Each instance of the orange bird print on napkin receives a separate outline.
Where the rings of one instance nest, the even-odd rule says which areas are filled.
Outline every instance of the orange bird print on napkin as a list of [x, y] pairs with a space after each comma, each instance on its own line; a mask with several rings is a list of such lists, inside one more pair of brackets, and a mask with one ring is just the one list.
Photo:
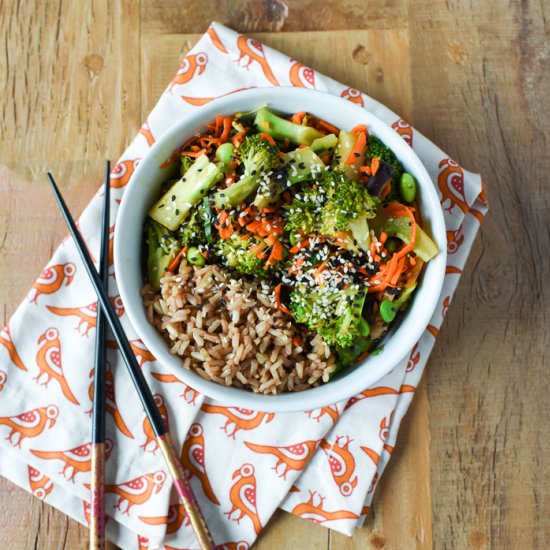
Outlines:
[[188, 386], [181, 380], [173, 374], [166, 374], [154, 372], [151, 372], [151, 376], [156, 379], [163, 383], [176, 383], [180, 384], [184, 386], [183, 393], [179, 396], [184, 398], [187, 403], [195, 405], [195, 402], [200, 393]]
[[176, 75], [169, 86], [169, 91], [171, 91], [175, 85], [182, 85], [188, 82], [196, 75], [200, 75], [205, 71], [208, 60], [208, 55], [204, 52], [198, 52], [198, 53], [185, 56]]
[[379, 437], [384, 444], [383, 446], [386, 451], [391, 454], [393, 450], [393, 446], [386, 443], [387, 439], [389, 435], [389, 431], [394, 415], [394, 411], [392, 411], [388, 417], [384, 417], [380, 422]]
[[[277, 461], [273, 469], [281, 478], [286, 479], [286, 474], [291, 470], [302, 470], [313, 454], [316, 448], [318, 441], [308, 440], [287, 446], [276, 446], [262, 445], [249, 442], [245, 442], [245, 445], [256, 453], [265, 454], [271, 454], [277, 457]], [[282, 464], [284, 468], [280, 474], [278, 470]]]
[[262, 44], [257, 40], [244, 36], [240, 36], [237, 41], [237, 47], [240, 53], [239, 58], [235, 60], [238, 65], [248, 69], [253, 62], [257, 62], [260, 66], [267, 79], [275, 86], [280, 86], [266, 59]]
[[137, 158], [132, 160], [124, 160], [116, 164], [111, 172], [111, 188], [121, 188], [126, 186], [142, 158]]
[[220, 39], [217, 33], [213, 27], [214, 26], [210, 25], [207, 31], [207, 33], [211, 39], [214, 46], [223, 53], [228, 53], [228, 51], [223, 44]]
[[4, 346], [7, 350], [10, 358], [13, 364], [20, 369], [24, 371], [28, 370], [25, 366], [20, 357], [18, 353], [11, 337], [10, 330], [8, 324], [0, 330], [0, 345]]
[[[89, 304], [81, 307], [66, 307], [46, 306], [49, 311], [59, 316], [74, 316], [78, 318], [79, 322], [76, 328], [82, 335], [87, 336], [90, 329], [96, 326], [97, 313], [98, 307], [97, 302], [93, 302]], [[122, 299], [118, 296], [110, 297], [110, 301], [119, 318], [124, 314], [124, 309]]]
[[166, 534], [172, 534], [178, 531], [178, 530], [185, 521], [185, 526], [190, 526], [190, 521], [183, 504], [174, 504], [169, 506], [168, 511], [168, 515], [152, 517], [144, 516], [138, 516], [141, 521], [149, 525], [161, 525], [166, 526]]
[[454, 231], [446, 231], [447, 239], [447, 250], [448, 254], [453, 254], [457, 252], [460, 248], [464, 241], [464, 236], [462, 232], [462, 225], [458, 230]]
[[[119, 431], [129, 438], [133, 439], [134, 437], [125, 423], [118, 409], [116, 399], [114, 379], [110, 362], [107, 361], [105, 368], [105, 385], [106, 389], [105, 394], [105, 408], [113, 417], [115, 424]], [[89, 386], [88, 395], [93, 403], [94, 381], [93, 383], [94, 369], [92, 368], [88, 376], [93, 380]], [[86, 414], [92, 415], [92, 409], [91, 409]]]
[[[143, 429], [146, 439], [145, 443], [139, 446], [145, 451], [155, 454], [159, 447], [158, 441], [150, 423], [146, 416], [143, 421]], [[168, 430], [169, 426], [169, 422], [168, 413], [163, 396], [159, 394], [155, 394], [153, 397], [164, 423]]]
[[312, 419], [320, 422], [323, 416], [327, 415], [331, 418], [333, 423], [337, 421], [339, 416], [338, 408], [334, 405], [329, 406], [325, 406], [320, 409], [305, 411], [308, 416]]
[[[258, 515], [256, 503], [256, 479], [254, 475], [254, 467], [248, 463], [243, 465], [233, 473], [232, 477], [235, 481], [231, 487], [229, 496], [232, 506], [231, 512], [224, 512], [229, 518], [239, 523], [242, 518], [246, 515], [252, 522], [256, 534], [260, 533], [262, 526]], [[240, 514], [232, 518], [233, 512], [240, 512]]]
[[[61, 472], [66, 479], [74, 482], [75, 476], [79, 473], [89, 472], [91, 468], [91, 442], [89, 442], [68, 450], [60, 451], [30, 450], [34, 455], [45, 460], [61, 460], [64, 464], [62, 472]], [[105, 459], [106, 461], [109, 457], [113, 447], [112, 439], [106, 438], [105, 443]]]
[[[146, 362], [152, 362], [157, 360], [153, 355], [145, 346], [141, 340], [136, 339], [134, 340], [130, 340], [129, 342], [132, 349], [140, 367], [143, 368]], [[113, 340], [107, 340], [107, 347], [111, 349], [118, 349], [117, 343]]]
[[28, 478], [30, 490], [33, 495], [34, 496], [42, 500], [52, 491], [54, 485], [50, 478], [40, 472], [31, 466], [28, 466]]
[[244, 541], [239, 541], [237, 542], [227, 542], [220, 544], [216, 546], [216, 550], [249, 550], [250, 546], [248, 542]]
[[45, 429], [50, 429], [54, 426], [60, 410], [54, 405], [42, 406], [20, 414], [12, 416], [0, 417], [0, 425], [4, 425], [10, 428], [10, 433], [6, 438], [13, 445], [21, 448], [21, 442], [26, 438], [31, 438], [39, 436]]
[[205, 465], [205, 444], [203, 434], [203, 429], [202, 425], [198, 423], [194, 423], [190, 428], [186, 439], [183, 445], [180, 460], [188, 476], [196, 476], [201, 483], [203, 491], [210, 501], [217, 505], [220, 504], [214, 493], [207, 475]]
[[226, 407], [204, 403], [201, 408], [204, 412], [215, 414], [220, 414], [226, 417], [225, 425], [222, 428], [226, 434], [234, 439], [237, 431], [242, 430], [251, 430], [259, 426], [265, 420], [265, 425], [274, 419], [275, 415], [272, 413], [259, 412], [235, 407]]
[[[57, 292], [65, 283], [65, 286], [69, 286], [73, 280], [76, 273], [76, 267], [74, 263], [68, 262], [68, 263], [53, 265], [45, 268], [39, 277], [34, 283], [28, 298], [32, 303], [36, 303], [39, 296], [43, 294], [49, 295]], [[31, 300], [30, 295], [34, 290], [34, 295]]]
[[[310, 496], [308, 500], [295, 506], [292, 511], [293, 514], [312, 521], [319, 524], [329, 521], [345, 519], [356, 519], [359, 517], [352, 512], [347, 510], [340, 510], [328, 511], [324, 509], [324, 502], [326, 497], [319, 495], [314, 491], [309, 491]], [[315, 497], [318, 496], [318, 501]], [[317, 505], [314, 501], [317, 500]]]
[[6, 372], [2, 370], [0, 370], [0, 391], [2, 391], [7, 381], [8, 377]]
[[[324, 439], [321, 441], [320, 446], [327, 456], [333, 478], [339, 488], [341, 494], [346, 497], [350, 496], [353, 492], [359, 480], [355, 474], [355, 461], [352, 453], [348, 450], [349, 444], [353, 440], [346, 436], [337, 436], [333, 446]], [[340, 440], [345, 440], [344, 444], [340, 445]]]
[[40, 383], [40, 378], [45, 374], [46, 380], [43, 384], [47, 386], [51, 379], [53, 378], [58, 382], [65, 397], [74, 404], [79, 405], [78, 401], [71, 391], [65, 378], [63, 372], [61, 357], [61, 344], [59, 338], [59, 334], [56, 328], [50, 327], [39, 337], [38, 342], [39, 347], [36, 359], [36, 363], [40, 372], [34, 379]]
[[[464, 175], [461, 167], [451, 158], [446, 158], [441, 161], [439, 165], [440, 171], [438, 178], [438, 186], [442, 195], [441, 204], [450, 214], [456, 205], [463, 212], [467, 212], [469, 208], [466, 201], [464, 185]], [[443, 206], [448, 202], [448, 207]]]
[[413, 146], [413, 130], [411, 126], [404, 120], [400, 118], [395, 122], [393, 123], [391, 127], [405, 140], [407, 144], [411, 147]]
[[341, 97], [359, 105], [364, 107], [364, 101], [361, 92], [353, 88], [347, 88], [341, 93]]
[[295, 61], [292, 65], [289, 72], [289, 78], [292, 85], [297, 87], [301, 87], [315, 89], [315, 74], [312, 68], [306, 66], [302, 63]]
[[[149, 500], [151, 496], [160, 492], [166, 480], [166, 473], [162, 470], [157, 472], [145, 474], [130, 481], [118, 484], [109, 484], [105, 486], [105, 494], [111, 493], [118, 496], [115, 508], [128, 515], [131, 508], [136, 505], [141, 505]], [[122, 509], [123, 503], [127, 503], [126, 508]]]

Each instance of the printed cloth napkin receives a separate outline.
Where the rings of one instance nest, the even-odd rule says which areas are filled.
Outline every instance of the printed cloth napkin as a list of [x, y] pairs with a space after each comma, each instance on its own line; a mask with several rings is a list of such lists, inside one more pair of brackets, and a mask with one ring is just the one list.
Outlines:
[[[182, 62], [181, 67], [112, 173], [111, 233], [121, 198], [135, 168], [158, 137], [177, 120], [213, 99], [243, 88], [288, 85], [313, 88], [341, 96], [368, 109], [392, 126], [421, 158], [439, 192], [447, 226], [449, 260], [443, 292], [430, 325], [409, 356], [378, 383], [345, 402], [303, 413], [273, 414], [220, 405], [200, 395], [155, 360], [136, 335], [125, 316], [111, 265], [110, 295], [160, 409], [169, 422], [171, 432], [216, 543], [222, 548], [248, 549], [278, 507], [349, 535], [362, 524], [381, 474], [391, 455], [400, 423], [409, 406], [488, 205], [481, 177], [465, 170], [393, 112], [366, 95], [326, 77], [303, 64], [214, 22]], [[96, 299], [71, 238], [61, 244], [6, 327], [0, 333], [0, 474], [84, 524], [89, 521], [88, 489], [90, 481], [90, 427]], [[197, 543], [182, 506], [177, 503], [164, 462], [114, 342], [110, 342], [107, 401], [108, 419], [107, 502], [107, 536], [122, 548], [197, 548]], [[101, 199], [99, 191], [79, 219], [79, 227], [93, 256], [98, 257]]]

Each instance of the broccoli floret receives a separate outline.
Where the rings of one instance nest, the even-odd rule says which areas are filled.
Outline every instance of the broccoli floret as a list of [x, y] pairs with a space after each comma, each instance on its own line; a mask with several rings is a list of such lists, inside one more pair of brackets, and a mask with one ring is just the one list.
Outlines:
[[367, 293], [367, 288], [354, 284], [349, 285], [345, 290], [329, 286], [308, 286], [304, 284], [298, 284], [290, 294], [290, 310], [298, 323], [306, 324], [311, 331], [320, 335], [329, 346], [338, 346], [342, 348], [350, 347], [357, 336], [361, 334], [362, 320], [361, 314]]
[[203, 244], [206, 242], [206, 238], [204, 228], [204, 211], [203, 203], [201, 202], [193, 208], [189, 217], [180, 227], [177, 234], [180, 241], [183, 246]]
[[160, 286], [160, 279], [181, 248], [180, 242], [162, 225], [156, 222], [151, 219], [147, 219], [144, 224], [145, 240], [147, 247], [147, 279], [157, 290]]
[[378, 198], [370, 196], [363, 185], [349, 178], [342, 172], [327, 171], [321, 174], [316, 183], [316, 187], [310, 187], [295, 195], [290, 205], [286, 207], [288, 215], [284, 230], [291, 232], [295, 232], [300, 229], [305, 233], [315, 232], [325, 235], [333, 235], [343, 231], [347, 231], [352, 223], [360, 220], [374, 217], [379, 204]]
[[180, 168], [180, 176], [184, 176], [186, 172], [187, 172], [194, 162], [194, 158], [185, 155], [180, 158], [181, 163]]
[[379, 158], [380, 160], [389, 164], [394, 168], [391, 182], [391, 191], [387, 198], [389, 200], [394, 200], [398, 199], [399, 181], [404, 171], [403, 167], [391, 149], [384, 144], [380, 139], [372, 135], [369, 135], [367, 141], [367, 147], [365, 155], [365, 163], [370, 165], [372, 158]]
[[257, 113], [254, 122], [260, 132], [264, 132], [272, 136], [273, 138], [282, 140], [287, 139], [291, 142], [298, 145], [310, 145], [315, 140], [324, 136], [322, 132], [308, 126], [296, 124], [280, 117], [271, 112], [267, 108], [262, 108]]
[[153, 206], [149, 212], [149, 216], [159, 223], [171, 230], [177, 230], [184, 219], [189, 215], [191, 208], [203, 198], [212, 187], [223, 177], [223, 173], [217, 165], [209, 161], [207, 155], [201, 155], [186, 172]]
[[219, 190], [214, 194], [214, 205], [218, 208], [234, 207], [243, 201], [257, 189], [262, 175], [267, 173], [278, 165], [279, 161], [279, 149], [274, 145], [265, 140], [257, 133], [246, 138], [236, 153], [244, 167], [244, 174], [239, 181], [228, 188]]
[[214, 249], [215, 253], [227, 267], [231, 268], [243, 274], [256, 276], [264, 278], [268, 277], [268, 270], [264, 269], [265, 263], [265, 259], [258, 258], [252, 249], [254, 247], [260, 249], [263, 243], [267, 249], [267, 245], [260, 239], [251, 238], [243, 241], [238, 234], [234, 234], [229, 238], [218, 242]]

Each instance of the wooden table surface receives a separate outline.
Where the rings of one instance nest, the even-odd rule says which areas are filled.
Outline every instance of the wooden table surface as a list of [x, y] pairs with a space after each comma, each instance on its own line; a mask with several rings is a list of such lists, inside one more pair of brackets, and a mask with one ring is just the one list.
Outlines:
[[[550, 414], [548, 356], [550, 317], [550, 136], [550, 2], [486, 1], [374, 0], [370, 2], [311, 0], [200, 1], [165, 0], [37, 1], [2, 0], [0, 7], [0, 264], [2, 322], [6, 322], [66, 231], [45, 182], [44, 171], [53, 170], [74, 212], [81, 210], [99, 186], [105, 158], [117, 159], [177, 68], [179, 51], [187, 51], [213, 18], [242, 32], [257, 33], [265, 42], [335, 78], [368, 92], [400, 113], [465, 167], [484, 174], [492, 208], [474, 248], [426, 373], [399, 436], [397, 448], [377, 493], [371, 517], [352, 539], [281, 512], [275, 516], [255, 546], [266, 550], [288, 548], [487, 549], [545, 549], [550, 539]], [[87, 529], [4, 480], [0, 480], [0, 534], [4, 545], [12, 549], [86, 549]]]

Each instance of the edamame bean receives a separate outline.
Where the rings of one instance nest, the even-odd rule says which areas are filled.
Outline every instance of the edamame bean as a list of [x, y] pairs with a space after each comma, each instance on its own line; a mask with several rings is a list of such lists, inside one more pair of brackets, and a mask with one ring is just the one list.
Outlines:
[[370, 327], [367, 321], [362, 317], [361, 318], [358, 325], [358, 329], [361, 336], [365, 337], [369, 335], [370, 331]]
[[234, 146], [230, 143], [222, 143], [216, 151], [216, 158], [225, 165], [229, 164], [230, 161], [233, 154]]
[[399, 190], [401, 197], [406, 203], [410, 203], [414, 201], [416, 197], [417, 189], [416, 181], [412, 175], [406, 172], [404, 172], [401, 177], [400, 181]]
[[199, 249], [196, 247], [190, 247], [187, 252], [187, 260], [190, 264], [195, 265], [200, 267], [205, 265], [205, 259], [200, 253]]
[[388, 323], [392, 322], [395, 318], [396, 314], [396, 310], [390, 300], [383, 300], [380, 306], [380, 314], [384, 322]]

